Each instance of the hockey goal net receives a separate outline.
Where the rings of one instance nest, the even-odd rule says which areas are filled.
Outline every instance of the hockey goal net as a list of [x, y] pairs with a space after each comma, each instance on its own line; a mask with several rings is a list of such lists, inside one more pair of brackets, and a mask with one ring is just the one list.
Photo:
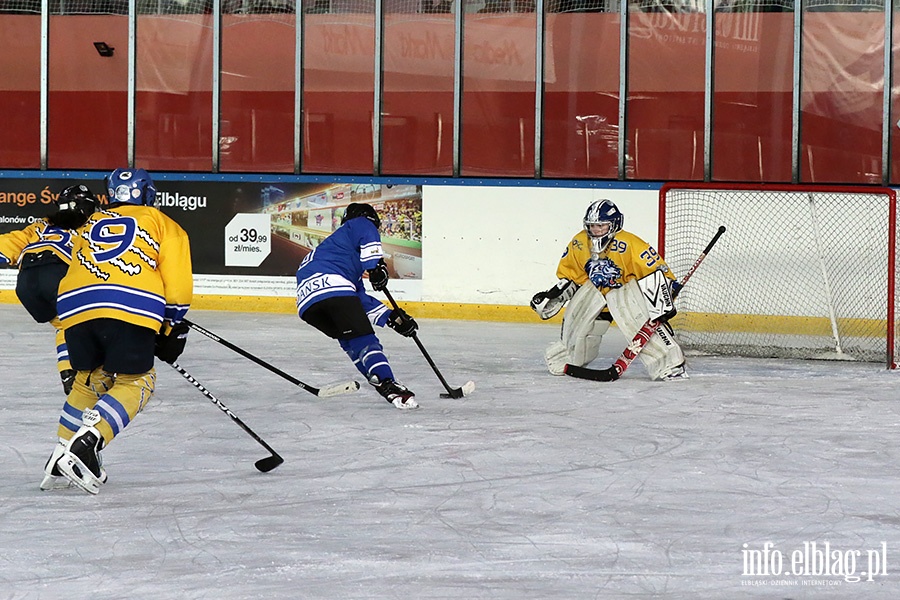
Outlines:
[[665, 184], [660, 191], [660, 251], [677, 276], [685, 274], [721, 224], [728, 228], [696, 275], [679, 295], [675, 331], [685, 349], [711, 353], [763, 357], [810, 358], [887, 362], [888, 368], [896, 368], [897, 354], [897, 254], [896, 193], [889, 188], [782, 185]]

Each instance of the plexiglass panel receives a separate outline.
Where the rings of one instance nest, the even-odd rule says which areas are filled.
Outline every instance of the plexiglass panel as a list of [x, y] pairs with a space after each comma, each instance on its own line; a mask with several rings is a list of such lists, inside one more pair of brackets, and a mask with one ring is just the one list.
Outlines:
[[548, 0], [545, 31], [544, 72], [543, 161], [543, 175], [547, 177], [576, 178], [617, 178], [618, 171], [620, 18], [616, 4], [598, 0], [590, 2], [562, 2]]
[[40, 45], [41, 35], [40, 2], [36, 0], [22, 0], [6, 5], [0, 17], [0, 73], [4, 73], [0, 80], [0, 130], [3, 140], [0, 144], [0, 168], [40, 168]]
[[293, 11], [293, 3], [277, 4], [255, 2], [246, 7], [243, 3], [227, 4], [227, 12], [223, 16], [222, 39], [220, 123], [220, 171], [236, 171], [293, 172], [295, 49], [296, 16]]
[[792, 175], [793, 32], [793, 12], [731, 11], [733, 7], [724, 3], [716, 15], [713, 110], [712, 179], [717, 181], [790, 182]]
[[383, 174], [452, 175], [453, 127], [454, 20], [450, 3], [412, 0], [391, 0], [385, 2], [384, 59], [381, 134], [381, 166]]
[[633, 178], [645, 180], [701, 180], [704, 175], [704, 97], [705, 75], [705, 23], [704, 4], [698, 0], [636, 0], [629, 4], [629, 67], [626, 112], [628, 151], [634, 165]]
[[[534, 177], [535, 97], [536, 18], [532, 6], [518, 4], [513, 0], [508, 1], [467, 3], [464, 33], [461, 175], [468, 176]], [[511, 12], [529, 9], [533, 12]]]
[[137, 74], [135, 159], [138, 166], [159, 171], [209, 171], [212, 167], [212, 53], [213, 21], [209, 5], [201, 0], [158, 5], [154, 2], [141, 4], [137, 21]]
[[370, 0], [316, 0], [308, 5], [309, 13], [304, 15], [304, 81], [302, 135], [302, 170], [306, 173], [372, 174], [374, 169], [373, 130], [374, 84], [374, 2]]
[[128, 19], [126, 2], [97, 0], [69, 4], [61, 2], [52, 7], [49, 22], [49, 45], [48, 167], [52, 169], [113, 169], [127, 164]]
[[889, 131], [890, 167], [889, 180], [891, 184], [900, 184], [900, 1], [894, 5], [893, 16], [892, 70], [891, 81], [892, 85], [889, 120]]
[[860, 11], [861, 5], [853, 6], [809, 3], [803, 18], [803, 43], [801, 75], [801, 133], [800, 137], [801, 181], [813, 183], [880, 183], [882, 171], [882, 137], [884, 46], [884, 13], [871, 10]]

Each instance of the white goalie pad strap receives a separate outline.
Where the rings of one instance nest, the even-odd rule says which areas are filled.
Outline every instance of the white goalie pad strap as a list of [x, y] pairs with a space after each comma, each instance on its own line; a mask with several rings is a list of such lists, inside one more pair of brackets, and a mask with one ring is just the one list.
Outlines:
[[[645, 297], [636, 281], [631, 280], [622, 287], [608, 291], [606, 298], [610, 311], [617, 325], [625, 338], [630, 341], [649, 318], [649, 312]], [[684, 355], [667, 324], [658, 329], [639, 355], [651, 378], [657, 380], [684, 362]]]
[[662, 272], [657, 270], [637, 282], [643, 296], [647, 304], [649, 319], [657, 319], [666, 314], [671, 313], [674, 309], [674, 299], [672, 292], [670, 281]]
[[584, 285], [576, 292], [569, 304], [563, 321], [561, 341], [567, 352], [567, 362], [580, 366], [585, 366], [597, 358], [602, 337], [609, 328], [609, 321], [597, 320], [598, 315], [606, 306], [606, 298], [592, 285]]

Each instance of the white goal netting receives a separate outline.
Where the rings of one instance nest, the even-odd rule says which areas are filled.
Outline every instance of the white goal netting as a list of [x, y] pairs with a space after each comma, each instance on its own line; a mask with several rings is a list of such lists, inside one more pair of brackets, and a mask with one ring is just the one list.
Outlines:
[[891, 367], [896, 358], [896, 197], [888, 188], [840, 188], [789, 186], [725, 186], [693, 184], [663, 186], [660, 195], [662, 214], [660, 246], [667, 262], [679, 278], [685, 274], [721, 224], [728, 229], [679, 296], [675, 331], [686, 350], [744, 356], [886, 361]]

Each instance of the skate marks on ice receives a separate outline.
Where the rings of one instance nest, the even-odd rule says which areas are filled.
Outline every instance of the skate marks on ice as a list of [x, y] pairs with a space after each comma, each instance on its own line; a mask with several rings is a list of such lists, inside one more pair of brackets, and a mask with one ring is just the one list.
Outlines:
[[[7, 434], [0, 448], [8, 472], [0, 486], [5, 512], [0, 587], [8, 598], [210, 598], [482, 598], [486, 599], [613, 598], [855, 597], [891, 598], [898, 582], [892, 566], [882, 581], [793, 589], [744, 585], [742, 551], [771, 541], [785, 554], [813, 540], [843, 550], [868, 550], [887, 540], [889, 557], [898, 539], [898, 379], [874, 365], [758, 361], [705, 357], [691, 359], [691, 380], [670, 384], [650, 383], [639, 362], [618, 382], [603, 384], [547, 375], [540, 354], [557, 330], [541, 325], [423, 321], [431, 352], [452, 381], [477, 380], [477, 394], [462, 399], [440, 399], [443, 387], [410, 341], [385, 333], [383, 341], [399, 377], [415, 391], [423, 409], [406, 413], [391, 408], [366, 383], [357, 393], [321, 401], [203, 336], [191, 336], [180, 362], [286, 459], [270, 474], [253, 469], [260, 447], [172, 369], [160, 369], [156, 397], [103, 454], [110, 480], [94, 498], [78, 491], [40, 492], [37, 488], [45, 459], [52, 448], [62, 395], [54, 364], [52, 329], [24, 321], [21, 307], [0, 305], [5, 340], [2, 415]], [[197, 322], [301, 379], [317, 385], [354, 376], [348, 360], [320, 334], [291, 316], [191, 311]], [[620, 348], [605, 341], [600, 361], [606, 364]]]

